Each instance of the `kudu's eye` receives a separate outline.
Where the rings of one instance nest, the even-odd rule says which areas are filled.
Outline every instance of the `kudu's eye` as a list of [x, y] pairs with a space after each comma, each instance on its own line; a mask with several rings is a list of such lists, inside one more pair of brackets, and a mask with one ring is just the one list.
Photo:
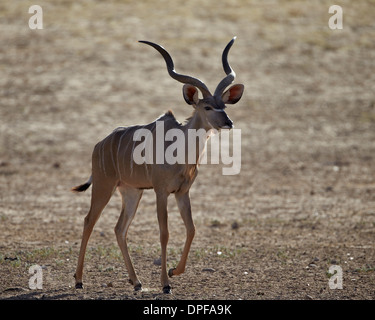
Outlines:
[[212, 110], [212, 108], [208, 106], [205, 106], [205, 110], [207, 111]]

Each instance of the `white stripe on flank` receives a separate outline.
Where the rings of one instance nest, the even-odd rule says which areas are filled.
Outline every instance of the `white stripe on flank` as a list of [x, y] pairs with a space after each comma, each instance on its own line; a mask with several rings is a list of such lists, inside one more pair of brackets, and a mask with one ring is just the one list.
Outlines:
[[105, 176], [107, 176], [105, 165], [105, 155], [104, 148], [106, 143], [109, 136], [107, 136], [102, 142], [101, 146], [100, 147], [101, 161], [102, 165], [102, 169], [104, 173]]
[[120, 149], [122, 142], [122, 140], [126, 132], [126, 131], [125, 129], [121, 136], [118, 144], [117, 151], [117, 168], [120, 181], [121, 180], [122, 180], [121, 176], [120, 163]]
[[110, 150], [112, 162], [113, 167], [114, 171], [116, 166], [115, 163], [113, 151], [113, 143], [114, 137], [115, 135], [113, 131], [110, 144]]

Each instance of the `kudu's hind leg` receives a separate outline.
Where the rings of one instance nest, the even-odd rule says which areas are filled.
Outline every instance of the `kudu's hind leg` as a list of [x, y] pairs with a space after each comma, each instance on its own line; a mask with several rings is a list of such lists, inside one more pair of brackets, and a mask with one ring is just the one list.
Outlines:
[[115, 232], [118, 244], [120, 248], [128, 271], [129, 277], [129, 282], [133, 285], [135, 290], [140, 290], [142, 286], [136, 275], [128, 250], [127, 243], [127, 235], [128, 229], [134, 217], [140, 200], [144, 190], [123, 187], [119, 187], [119, 190], [122, 196], [122, 210], [118, 221], [115, 228]]
[[84, 220], [84, 225], [82, 238], [78, 262], [75, 275], [75, 288], [82, 288], [83, 286], [82, 282], [83, 268], [84, 261], [87, 244], [95, 224], [104, 208], [109, 201], [115, 189], [116, 185], [113, 181], [108, 181], [104, 182], [102, 181], [98, 183], [93, 182], [92, 191], [91, 202], [91, 206], [89, 211], [87, 215]]

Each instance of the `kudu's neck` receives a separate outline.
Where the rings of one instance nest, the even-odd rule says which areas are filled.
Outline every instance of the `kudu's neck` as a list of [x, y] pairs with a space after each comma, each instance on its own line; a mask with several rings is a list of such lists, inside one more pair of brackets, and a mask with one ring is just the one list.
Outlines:
[[[205, 151], [206, 142], [210, 136], [208, 130], [212, 129], [204, 118], [203, 120], [197, 111], [195, 111], [192, 116], [188, 119], [187, 123], [183, 127], [185, 137], [186, 145], [185, 143], [186, 149], [186, 156], [189, 157], [189, 152], [192, 152], [193, 148], [195, 151], [195, 165], [199, 164], [199, 160]], [[190, 159], [187, 163], [191, 163], [191, 157]]]

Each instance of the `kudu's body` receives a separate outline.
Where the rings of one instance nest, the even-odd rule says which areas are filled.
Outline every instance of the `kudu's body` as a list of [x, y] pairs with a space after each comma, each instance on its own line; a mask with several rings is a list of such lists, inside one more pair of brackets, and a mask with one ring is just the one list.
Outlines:
[[[115, 229], [116, 236], [129, 274], [129, 282], [134, 285], [135, 290], [141, 289], [141, 284], [136, 275], [127, 247], [127, 232], [135, 214], [144, 189], [154, 189], [156, 196], [157, 214], [160, 232], [161, 250], [161, 282], [164, 293], [170, 293], [171, 289], [169, 283], [168, 274], [170, 277], [183, 273], [190, 248], [195, 232], [195, 228], [192, 218], [189, 194], [189, 190], [197, 175], [197, 166], [204, 147], [200, 143], [196, 144], [195, 163], [187, 162], [187, 152], [189, 148], [188, 129], [203, 130], [232, 128], [232, 122], [224, 111], [225, 105], [236, 103], [241, 97], [244, 89], [243, 85], [234, 85], [223, 93], [224, 89], [234, 80], [235, 74], [227, 62], [227, 55], [235, 37], [223, 51], [222, 62], [227, 76], [221, 81], [213, 96], [203, 82], [195, 78], [175, 73], [172, 59], [165, 49], [156, 44], [144, 41], [140, 41], [153, 47], [161, 53], [166, 62], [168, 71], [171, 77], [185, 84], [183, 88], [183, 95], [186, 102], [194, 107], [194, 112], [184, 125], [180, 124], [170, 111], [153, 122], [144, 126], [135, 126], [124, 128], [118, 128], [95, 146], [92, 157], [92, 175], [86, 183], [71, 190], [79, 192], [84, 191], [92, 184], [91, 207], [84, 221], [84, 227], [77, 268], [75, 274], [76, 288], [82, 288], [82, 279], [84, 258], [87, 244], [93, 228], [101, 213], [117, 188], [122, 196], [122, 210]], [[182, 131], [185, 137], [185, 142], [186, 159], [185, 163], [148, 163], [138, 164], [134, 162], [133, 155], [134, 149], [140, 142], [133, 138], [138, 129], [148, 129], [153, 135], [153, 148], [155, 157], [156, 143], [160, 142], [156, 137], [156, 121], [164, 126], [164, 133], [171, 129], [178, 129]], [[167, 221], [167, 198], [173, 192], [186, 228], [186, 240], [180, 261], [175, 269], [171, 269], [167, 272], [167, 244], [169, 236]], [[203, 99], [198, 99], [198, 89], [203, 93]], [[168, 146], [167, 142], [164, 147]]]

